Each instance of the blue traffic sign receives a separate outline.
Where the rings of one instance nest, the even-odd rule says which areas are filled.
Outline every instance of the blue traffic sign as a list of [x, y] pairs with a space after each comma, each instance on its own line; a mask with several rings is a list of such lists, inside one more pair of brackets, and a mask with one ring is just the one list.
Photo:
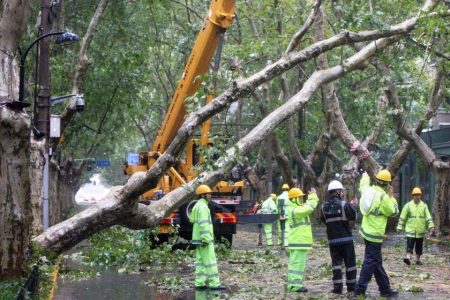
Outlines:
[[102, 168], [111, 167], [111, 162], [108, 160], [97, 160], [96, 162], [96, 166]]
[[139, 154], [137, 153], [128, 153], [127, 161], [128, 165], [138, 165], [139, 163]]

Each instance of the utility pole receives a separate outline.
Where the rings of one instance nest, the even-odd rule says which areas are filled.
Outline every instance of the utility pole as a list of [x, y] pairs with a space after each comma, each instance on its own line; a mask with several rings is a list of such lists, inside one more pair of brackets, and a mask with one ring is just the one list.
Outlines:
[[[43, 197], [42, 201], [43, 209], [43, 222], [44, 232], [49, 226], [49, 140], [50, 93], [50, 73], [49, 62], [50, 54], [47, 40], [44, 39], [39, 42], [38, 71], [38, 76], [37, 81], [39, 88], [36, 105], [34, 118], [36, 119], [34, 124], [37, 130], [38, 134], [37, 138], [41, 137], [45, 139], [44, 142], [45, 148], [44, 153], [45, 165], [44, 163], [43, 186]], [[40, 36], [49, 33], [51, 28], [50, 18], [51, 0], [41, 0], [41, 16], [39, 32], [40, 32]]]

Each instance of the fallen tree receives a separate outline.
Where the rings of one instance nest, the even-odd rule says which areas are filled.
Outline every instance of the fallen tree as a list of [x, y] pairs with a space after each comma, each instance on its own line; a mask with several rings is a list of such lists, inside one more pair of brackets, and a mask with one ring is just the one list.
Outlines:
[[[87, 237], [97, 231], [115, 224], [119, 224], [133, 228], [147, 228], [157, 225], [162, 218], [185, 202], [192, 198], [194, 186], [199, 183], [212, 185], [224, 177], [236, 163], [235, 159], [248, 153], [256, 143], [260, 142], [279, 125], [302, 108], [321, 85], [331, 82], [344, 76], [350, 72], [366, 67], [368, 62], [375, 54], [400, 38], [400, 34], [413, 30], [420, 18], [429, 18], [438, 14], [432, 13], [419, 17], [414, 17], [385, 30], [374, 30], [355, 33], [345, 32], [328, 39], [315, 43], [301, 51], [289, 54], [250, 77], [233, 83], [231, 87], [216, 98], [209, 104], [190, 115], [180, 129], [166, 152], [161, 155], [151, 169], [145, 173], [141, 172], [132, 176], [125, 186], [114, 188], [98, 205], [91, 207], [69, 219], [50, 228], [44, 233], [34, 239], [36, 244], [50, 251], [60, 253], [69, 249]], [[142, 193], [156, 185], [160, 178], [170, 167], [174, 165], [185, 143], [193, 134], [198, 126], [233, 102], [249, 94], [259, 85], [281, 74], [298, 64], [340, 45], [351, 43], [373, 40], [377, 39], [346, 60], [342, 64], [323, 70], [314, 72], [305, 83], [300, 91], [284, 104], [272, 112], [232, 148], [227, 151], [226, 156], [217, 161], [216, 165], [217, 171], [203, 173], [195, 180], [171, 192], [160, 200], [146, 206], [137, 203], [138, 198]], [[361, 146], [356, 149], [356, 153], [367, 150]], [[370, 163], [376, 166], [376, 161]]]

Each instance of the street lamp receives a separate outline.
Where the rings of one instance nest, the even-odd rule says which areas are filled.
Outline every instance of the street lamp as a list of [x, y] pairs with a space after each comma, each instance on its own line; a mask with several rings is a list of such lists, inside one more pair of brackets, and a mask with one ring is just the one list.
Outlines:
[[[30, 46], [21, 54], [19, 68], [19, 97], [18, 101], [14, 101], [9, 105], [17, 109], [22, 109], [30, 105], [30, 103], [24, 101], [24, 88], [25, 66], [26, 58], [29, 52], [36, 43], [50, 36], [57, 36], [55, 43], [58, 44], [64, 44], [79, 41], [80, 38], [76, 34], [65, 31], [53, 32], [44, 34], [32, 42]], [[46, 141], [45, 146], [45, 154], [44, 152], [45, 162], [44, 167], [42, 203], [43, 207], [43, 226], [45, 231], [49, 225], [49, 153], [48, 144]], [[33, 130], [35, 133], [35, 138], [40, 138], [48, 134], [48, 128], [43, 132], [39, 132], [33, 124]], [[47, 110], [46, 118], [49, 118], [48, 114], [51, 102], [48, 96], [47, 98], [48, 104], [43, 107]], [[34, 124], [36, 116], [36, 104], [35, 102], [33, 123]], [[45, 59], [48, 67], [48, 53]]]
[[30, 103], [24, 101], [24, 87], [25, 67], [25, 63], [26, 57], [31, 49], [36, 43], [45, 38], [51, 36], [58, 36], [55, 42], [57, 44], [64, 44], [79, 41], [79, 36], [73, 33], [66, 31], [59, 32], [54, 32], [46, 34], [41, 36], [31, 43], [31, 45], [26, 49], [24, 53], [21, 54], [19, 68], [19, 101], [14, 101], [9, 104], [10, 107], [21, 109], [27, 107], [31, 105]]

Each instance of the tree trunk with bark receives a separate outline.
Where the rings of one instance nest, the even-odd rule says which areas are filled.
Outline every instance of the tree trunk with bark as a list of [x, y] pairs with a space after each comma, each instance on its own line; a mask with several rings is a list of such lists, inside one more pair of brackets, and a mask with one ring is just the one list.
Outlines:
[[32, 217], [30, 195], [30, 124], [28, 115], [21, 110], [9, 108], [6, 104], [18, 99], [19, 75], [18, 77], [17, 51], [21, 38], [25, 31], [31, 11], [31, 1], [13, 0], [0, 2], [1, 15], [0, 22], [0, 105], [0, 157], [0, 279], [23, 275], [28, 246], [31, 236]]
[[28, 247], [31, 236], [32, 214], [32, 206], [30, 200], [30, 172], [29, 168], [30, 164], [30, 134], [29, 119], [27, 115], [20, 111], [13, 111], [3, 105], [0, 109], [0, 158], [0, 279], [23, 275]]
[[450, 214], [449, 210], [450, 200], [450, 163], [448, 168], [437, 169], [435, 173], [435, 180], [436, 178], [435, 187], [435, 197], [433, 207], [434, 217], [436, 229], [439, 232], [444, 226], [448, 228], [450, 224], [449, 216]]
[[39, 141], [33, 138], [31, 139], [30, 158], [30, 178], [32, 178], [30, 188], [30, 202], [31, 200], [33, 218], [32, 235], [35, 236], [42, 233], [43, 229], [42, 199], [43, 188], [42, 190], [44, 160], [44, 153], [45, 149], [44, 141], [41, 140]]
[[50, 172], [51, 176], [51, 184], [50, 197], [52, 200], [50, 203], [50, 224], [52, 226], [64, 220], [71, 208], [75, 206], [75, 196], [81, 185], [81, 175], [80, 168], [75, 165], [72, 159], [70, 157], [58, 166], [54, 163], [52, 163]]

